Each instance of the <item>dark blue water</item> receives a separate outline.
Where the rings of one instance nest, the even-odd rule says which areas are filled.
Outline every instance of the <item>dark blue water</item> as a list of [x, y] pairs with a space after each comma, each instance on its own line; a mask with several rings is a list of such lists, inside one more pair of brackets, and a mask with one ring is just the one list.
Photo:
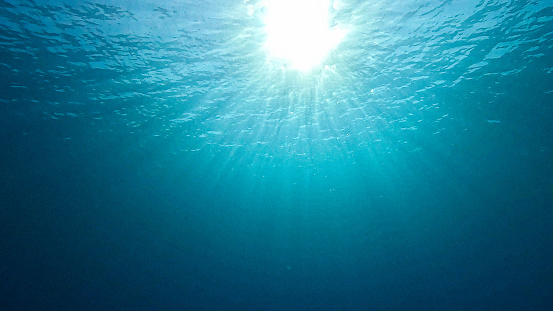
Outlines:
[[308, 72], [294, 71], [265, 53], [264, 1], [116, 1], [0, 0], [0, 310], [551, 310], [553, 306], [553, 54], [553, 0], [371, 1], [342, 0], [331, 11], [331, 25], [347, 29], [347, 35], [319, 66]]

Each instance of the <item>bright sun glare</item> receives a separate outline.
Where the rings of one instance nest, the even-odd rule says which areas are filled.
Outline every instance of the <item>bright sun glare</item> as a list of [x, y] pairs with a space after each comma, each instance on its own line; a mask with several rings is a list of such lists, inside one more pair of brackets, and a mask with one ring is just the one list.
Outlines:
[[329, 0], [266, 0], [266, 16], [265, 21], [267, 37], [266, 46], [272, 56], [283, 59], [293, 68], [298, 70], [307, 71], [322, 62], [332, 48], [336, 46], [344, 36], [344, 31], [329, 28]]

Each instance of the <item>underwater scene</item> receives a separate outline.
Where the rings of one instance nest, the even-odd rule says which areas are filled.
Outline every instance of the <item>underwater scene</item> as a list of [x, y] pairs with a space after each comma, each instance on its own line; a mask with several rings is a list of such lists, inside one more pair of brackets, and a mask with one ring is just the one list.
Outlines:
[[169, 0], [0, 0], [0, 310], [553, 310], [553, 0]]

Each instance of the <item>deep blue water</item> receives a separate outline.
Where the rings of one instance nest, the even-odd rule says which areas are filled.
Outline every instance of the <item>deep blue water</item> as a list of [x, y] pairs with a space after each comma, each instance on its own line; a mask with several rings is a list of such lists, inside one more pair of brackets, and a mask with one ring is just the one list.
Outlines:
[[341, 1], [331, 11], [331, 24], [349, 29], [346, 36], [319, 66], [307, 73], [293, 71], [264, 51], [263, 1], [153, 1], [118, 1], [0, 0], [0, 310], [552, 310], [553, 304], [553, 1], [466, 0], [462, 1], [413, 0]]

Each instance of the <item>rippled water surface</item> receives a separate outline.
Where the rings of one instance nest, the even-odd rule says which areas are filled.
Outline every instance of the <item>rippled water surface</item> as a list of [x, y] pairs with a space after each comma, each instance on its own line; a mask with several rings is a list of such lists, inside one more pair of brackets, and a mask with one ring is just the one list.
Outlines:
[[431, 0], [329, 1], [329, 27], [345, 31], [343, 39], [316, 68], [300, 72], [267, 51], [265, 25], [268, 4], [263, 0], [214, 1], [88, 1], [0, 0], [0, 179], [2, 206], [0, 213], [0, 303], [18, 309], [129, 309], [252, 310], [545, 309], [553, 305], [553, 244], [551, 200], [553, 177], [553, 1]]

